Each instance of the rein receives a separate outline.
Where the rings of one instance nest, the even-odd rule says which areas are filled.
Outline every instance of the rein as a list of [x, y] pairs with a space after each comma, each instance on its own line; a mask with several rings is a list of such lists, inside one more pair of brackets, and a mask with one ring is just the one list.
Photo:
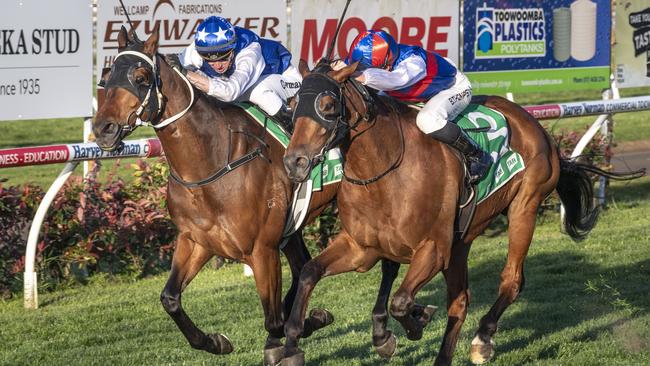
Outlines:
[[[186, 84], [190, 92], [190, 101], [185, 109], [174, 115], [157, 123], [153, 122], [162, 116], [165, 108], [164, 97], [161, 90], [161, 84], [158, 63], [160, 55], [156, 54], [155, 61], [147, 55], [141, 52], [130, 50], [126, 50], [119, 53], [115, 58], [114, 63], [119, 57], [130, 55], [143, 60], [151, 67], [151, 71], [154, 76], [154, 80], [149, 87], [145, 96], [141, 99], [137, 87], [129, 77], [129, 85], [122, 81], [106, 83], [106, 87], [123, 87], [141, 100], [140, 106], [127, 117], [126, 125], [121, 125], [120, 140], [131, 133], [139, 126], [149, 126], [155, 129], [161, 129], [175, 122], [186, 114], [195, 102], [194, 88], [186, 77], [181, 73], [177, 67], [172, 68]], [[170, 177], [176, 182], [187, 188], [197, 188], [212, 183], [234, 170], [259, 157], [269, 162], [271, 161], [263, 155], [262, 147], [268, 148], [269, 146], [262, 138], [244, 131], [234, 131], [229, 127], [229, 141], [227, 164], [206, 178], [191, 182], [183, 179], [170, 169]], [[242, 133], [259, 141], [262, 145], [231, 162], [232, 132]], [[151, 94], [156, 94], [156, 113], [150, 112], [146, 121], [141, 119], [146, 109], [151, 109]], [[136, 120], [133, 126], [129, 124], [131, 117], [135, 114]]]
[[[377, 118], [377, 114], [373, 107], [375, 100], [367, 88], [354, 79], [347, 79], [344, 83], [339, 83], [327, 74], [321, 73], [314, 73], [307, 77], [319, 78], [320, 82], [315, 83], [324, 86], [326, 90], [318, 92], [310, 89], [300, 91], [300, 95], [309, 94], [316, 94], [315, 100], [313, 104], [314, 113], [303, 111], [302, 114], [310, 117], [331, 133], [328, 139], [318, 154], [313, 157], [310, 163], [312, 167], [323, 161], [325, 153], [346, 138], [349, 131], [354, 130], [363, 122], [367, 122], [371, 125], [350, 139], [350, 143], [374, 126]], [[369, 179], [360, 179], [351, 177], [345, 173], [345, 164], [342, 173], [346, 180], [357, 185], [366, 185], [376, 182], [401, 165], [405, 150], [404, 132], [401, 124], [397, 123], [397, 127], [400, 137], [400, 153], [394, 162], [383, 172]], [[319, 97], [329, 95], [336, 100], [339, 112], [335, 119], [327, 118], [319, 113], [318, 103]], [[362, 117], [354, 103], [349, 103], [354, 109], [354, 113], [358, 115], [356, 121], [346, 121], [346, 94], [351, 95], [351, 89], [357, 93], [362, 100], [365, 111]], [[353, 88], [348, 88], [345, 86], [350, 84]], [[331, 84], [328, 89], [326, 84]], [[332, 85], [336, 86], [335, 90]]]

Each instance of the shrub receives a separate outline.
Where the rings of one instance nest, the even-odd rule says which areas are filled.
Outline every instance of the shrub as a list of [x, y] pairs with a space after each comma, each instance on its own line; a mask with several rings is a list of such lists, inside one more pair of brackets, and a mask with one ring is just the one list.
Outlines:
[[[135, 181], [128, 185], [111, 173], [104, 183], [98, 181], [95, 170], [86, 180], [74, 179], [67, 183], [56, 197], [41, 230], [41, 239], [38, 244], [36, 269], [39, 273], [39, 285], [49, 289], [71, 281], [84, 280], [87, 276], [98, 272], [123, 275], [146, 276], [169, 268], [176, 231], [168, 215], [165, 203], [167, 168], [163, 159], [151, 164], [141, 161], [133, 164]], [[0, 280], [0, 290], [5, 296], [21, 287], [26, 237], [26, 232], [43, 193], [39, 188], [30, 186], [4, 188], [0, 187], [0, 224], [4, 229], [0, 241], [0, 263], [3, 269]]]

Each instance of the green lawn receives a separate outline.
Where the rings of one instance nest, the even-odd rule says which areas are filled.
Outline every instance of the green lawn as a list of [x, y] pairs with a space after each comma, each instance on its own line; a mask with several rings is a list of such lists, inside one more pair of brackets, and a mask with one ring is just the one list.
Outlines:
[[[557, 214], [549, 214], [541, 218], [525, 267], [526, 287], [518, 301], [505, 313], [496, 336], [497, 354], [492, 365], [650, 365], [650, 231], [646, 216], [650, 209], [650, 177], [632, 182], [612, 184], [609, 207], [588, 239], [576, 244], [560, 233]], [[252, 278], [243, 278], [241, 265], [228, 265], [220, 270], [205, 269], [188, 288], [183, 298], [186, 310], [201, 328], [209, 332], [223, 332], [230, 337], [236, 349], [232, 355], [214, 356], [191, 348], [159, 304], [158, 298], [166, 278], [161, 276], [133, 282], [118, 282], [95, 276], [88, 286], [40, 295], [41, 309], [24, 311], [21, 298], [0, 303], [0, 365], [257, 365], [261, 363], [264, 338], [262, 314]], [[352, 273], [324, 279], [314, 291], [312, 306], [326, 307], [335, 314], [335, 323], [301, 342], [309, 365], [389, 365], [373, 352], [370, 333], [370, 314], [379, 281], [379, 272], [377, 268], [365, 274]], [[477, 239], [470, 257], [470, 279], [472, 302], [456, 353], [455, 365], [467, 365], [469, 345], [480, 318], [495, 300], [499, 276], [507, 251], [507, 238], [503, 233]], [[390, 365], [430, 365], [437, 352], [446, 321], [444, 310], [439, 310], [421, 341], [409, 342], [395, 321], [389, 321], [399, 338], [398, 351]], [[434, 304], [444, 309], [446, 289], [438, 276], [419, 293], [418, 302]], [[286, 265], [283, 277], [288, 278]]]
[[[0, 149], [15, 147], [80, 142], [82, 139], [83, 119], [62, 119], [0, 122]], [[615, 115], [614, 141], [620, 143], [628, 141], [645, 140], [650, 139], [650, 111], [623, 113]], [[0, 179], [5, 178], [9, 180], [6, 184], [15, 185], [32, 182], [44, 187], [48, 187], [63, 168], [63, 164], [41, 166], [12, 168], [0, 170]], [[515, 95], [515, 100], [522, 105], [543, 104], [567, 101], [596, 100], [601, 98], [599, 91], [582, 91], [547, 94], [525, 94]], [[596, 117], [584, 117], [551, 121], [544, 121], [544, 125], [552, 129], [560, 129], [565, 128], [583, 131], [594, 121]], [[622, 96], [649, 95], [650, 87], [621, 90]], [[150, 128], [139, 128], [129, 139], [148, 137], [155, 137], [154, 131]], [[127, 168], [133, 159], [124, 159], [123, 166], [118, 172], [127, 179], [131, 175]], [[110, 169], [113, 163], [109, 160], [104, 163], [104, 170]], [[80, 166], [74, 174], [81, 175], [82, 171]]]

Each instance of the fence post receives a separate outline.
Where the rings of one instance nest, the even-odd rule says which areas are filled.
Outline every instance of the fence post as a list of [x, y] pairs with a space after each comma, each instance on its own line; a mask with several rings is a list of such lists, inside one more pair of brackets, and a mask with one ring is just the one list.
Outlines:
[[26, 249], [25, 261], [24, 284], [24, 307], [28, 309], [38, 309], [37, 271], [35, 273], [35, 259], [38, 237], [42, 223], [47, 213], [49, 207], [58, 192], [67, 180], [76, 167], [78, 166], [79, 162], [74, 161], [66, 164], [62, 171], [52, 184], [43, 198], [37, 210], [30, 228]]

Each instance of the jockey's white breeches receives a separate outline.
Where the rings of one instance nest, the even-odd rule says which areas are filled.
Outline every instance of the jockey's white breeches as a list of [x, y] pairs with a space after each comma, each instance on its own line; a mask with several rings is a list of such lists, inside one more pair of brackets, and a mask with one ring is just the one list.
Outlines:
[[419, 129], [426, 134], [437, 131], [443, 128], [449, 120], [455, 119], [470, 103], [472, 96], [472, 88], [470, 83], [466, 76], [459, 71], [456, 76], [455, 84], [449, 88], [440, 92], [428, 100], [417, 116], [416, 122]]
[[298, 70], [291, 64], [288, 69], [281, 74], [270, 74], [261, 76], [259, 80], [249, 88], [247, 92], [242, 95], [238, 100], [246, 100], [256, 104], [265, 112], [272, 116], [276, 114], [287, 100], [296, 94], [300, 87], [302, 78]]

